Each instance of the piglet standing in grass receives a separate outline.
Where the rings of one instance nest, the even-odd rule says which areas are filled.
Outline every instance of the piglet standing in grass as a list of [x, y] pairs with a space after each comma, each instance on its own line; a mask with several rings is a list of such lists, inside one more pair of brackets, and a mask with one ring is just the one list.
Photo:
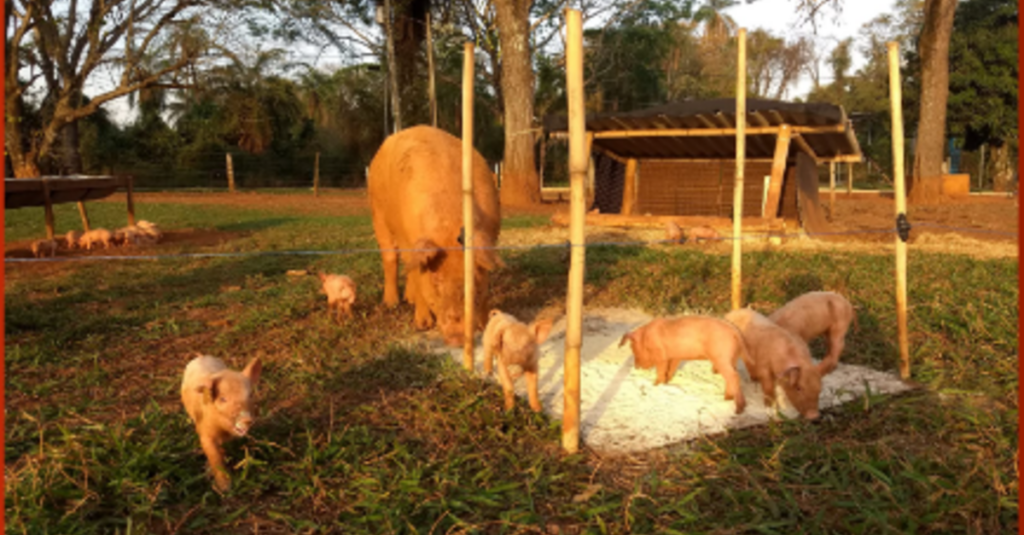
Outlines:
[[775, 401], [775, 384], [778, 379], [787, 397], [800, 414], [808, 420], [818, 419], [822, 371], [812, 360], [808, 346], [802, 339], [776, 324], [766, 317], [748, 308], [731, 311], [725, 316], [726, 320], [736, 325], [746, 342], [750, 357], [743, 360], [752, 379], [760, 383], [768, 406]]
[[49, 239], [37, 240], [32, 242], [30, 247], [34, 257], [38, 258], [42, 256], [55, 256], [57, 248], [57, 242]]
[[701, 360], [710, 360], [714, 371], [722, 376], [725, 381], [725, 400], [735, 400], [735, 413], [743, 413], [746, 404], [735, 363], [742, 358], [745, 362], [749, 359], [742, 335], [732, 324], [719, 319], [705, 316], [694, 315], [668, 319], [658, 318], [624, 335], [618, 347], [630, 342], [634, 357], [634, 367], [642, 369], [657, 368], [657, 376], [654, 385], [669, 383], [682, 361]]
[[259, 379], [262, 367], [260, 359], [255, 357], [241, 372], [228, 369], [222, 360], [214, 357], [200, 355], [189, 362], [185, 369], [181, 392], [184, 408], [195, 425], [203, 450], [213, 471], [215, 488], [222, 492], [230, 488], [230, 477], [224, 464], [222, 445], [233, 438], [245, 436], [253, 425], [255, 416], [253, 397], [253, 390]]
[[103, 244], [105, 249], [109, 249], [111, 244], [113, 243], [114, 235], [108, 230], [100, 228], [89, 231], [83, 234], [79, 242], [81, 246], [88, 250], [91, 250], [94, 244]]
[[69, 250], [76, 248], [79, 244], [79, 241], [82, 235], [80, 231], [70, 230], [65, 235], [66, 248]]
[[351, 308], [355, 301], [356, 297], [356, 286], [354, 281], [349, 276], [342, 275], [318, 273], [318, 277], [322, 283], [322, 291], [327, 297], [329, 310], [335, 310], [339, 321], [351, 315]]
[[547, 339], [553, 324], [552, 319], [537, 321], [528, 326], [511, 315], [496, 309], [490, 311], [488, 322], [483, 334], [483, 357], [485, 374], [491, 375], [493, 367], [493, 359], [497, 355], [499, 376], [504, 392], [506, 410], [512, 410], [515, 402], [514, 379], [508, 370], [509, 366], [519, 366], [526, 380], [530, 406], [533, 411], [541, 412], [538, 387], [538, 373], [539, 345]]
[[828, 336], [829, 352], [819, 365], [824, 376], [836, 368], [845, 343], [845, 336], [850, 326], [856, 319], [855, 311], [851, 303], [841, 295], [834, 292], [819, 291], [806, 293], [790, 301], [769, 316], [770, 320], [808, 342], [824, 334]]

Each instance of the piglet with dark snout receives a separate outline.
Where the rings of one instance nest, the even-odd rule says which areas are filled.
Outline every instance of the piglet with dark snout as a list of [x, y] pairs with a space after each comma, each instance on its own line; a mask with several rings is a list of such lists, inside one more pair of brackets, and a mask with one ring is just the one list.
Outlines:
[[769, 316], [770, 320], [808, 342], [824, 334], [828, 335], [829, 351], [820, 364], [822, 375], [828, 374], [836, 368], [845, 343], [845, 336], [850, 326], [856, 319], [855, 311], [852, 305], [846, 298], [835, 292], [818, 291], [806, 293], [790, 301]]
[[512, 410], [515, 402], [514, 379], [509, 372], [509, 366], [519, 366], [527, 383], [527, 388], [531, 409], [536, 412], [541, 412], [538, 388], [538, 370], [539, 346], [547, 339], [553, 324], [551, 319], [536, 321], [528, 326], [509, 314], [494, 309], [490, 311], [488, 322], [483, 334], [483, 348], [484, 370], [487, 375], [492, 374], [493, 360], [497, 355], [499, 376], [504, 392], [506, 410]]
[[356, 299], [356, 286], [354, 281], [349, 277], [344, 275], [317, 273], [322, 285], [322, 292], [327, 295], [329, 309], [335, 309], [339, 321], [351, 315], [351, 308]]
[[746, 404], [735, 362], [741, 358], [747, 360], [747, 350], [742, 336], [735, 326], [723, 320], [706, 316], [695, 315], [669, 319], [658, 318], [624, 335], [620, 342], [620, 347], [629, 341], [634, 355], [634, 367], [642, 369], [657, 368], [657, 376], [654, 385], [669, 383], [682, 361], [701, 360], [710, 360], [714, 371], [722, 375], [725, 381], [725, 400], [735, 400], [735, 413], [743, 413]]
[[766, 317], [749, 308], [732, 311], [725, 316], [726, 320], [736, 325], [746, 341], [749, 357], [744, 362], [751, 378], [761, 384], [767, 405], [775, 401], [775, 385], [778, 378], [787, 397], [800, 414], [809, 421], [819, 418], [819, 399], [821, 388], [822, 369], [812, 361], [807, 344], [797, 336], [779, 326]]
[[215, 489], [222, 492], [230, 488], [230, 477], [224, 464], [222, 445], [229, 440], [246, 435], [254, 423], [255, 409], [253, 398], [253, 389], [260, 377], [262, 366], [259, 358], [254, 359], [240, 372], [229, 369], [221, 359], [200, 355], [189, 362], [185, 369], [181, 392], [184, 408], [195, 425], [203, 449], [213, 472]]

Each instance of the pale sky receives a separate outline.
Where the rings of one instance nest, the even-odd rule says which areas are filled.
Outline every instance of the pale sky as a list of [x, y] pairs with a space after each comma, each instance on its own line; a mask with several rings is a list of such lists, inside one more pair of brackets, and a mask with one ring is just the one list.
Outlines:
[[[750, 4], [743, 3], [725, 11], [738, 25], [750, 31], [757, 28], [764, 28], [774, 35], [793, 37], [803, 36], [812, 40], [820, 50], [826, 54], [840, 41], [848, 37], [858, 38], [862, 26], [880, 14], [893, 11], [894, 0], [843, 0], [842, 12], [838, 14], [829, 7], [819, 19], [816, 31], [809, 23], [799, 24], [800, 20], [795, 10], [798, 0], [756, 0]], [[123, 124], [135, 116], [134, 111], [129, 109], [125, 97], [106, 105], [113, 119]], [[795, 87], [789, 91], [787, 98], [806, 95], [812, 87], [810, 75], [804, 73]], [[852, 71], [859, 69], [866, 62], [858, 47], [854, 45]], [[328, 52], [318, 65], [338, 64], [338, 54]], [[828, 83], [827, 75], [823, 74], [823, 83]]]

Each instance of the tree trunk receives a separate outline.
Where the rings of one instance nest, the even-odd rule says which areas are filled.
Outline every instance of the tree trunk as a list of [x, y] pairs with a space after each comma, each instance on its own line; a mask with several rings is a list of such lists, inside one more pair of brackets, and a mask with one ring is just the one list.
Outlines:
[[532, 0], [496, 0], [496, 20], [499, 31], [501, 51], [501, 85], [504, 99], [505, 139], [502, 184], [500, 196], [502, 205], [532, 205], [540, 202], [539, 182], [534, 163], [534, 136], [532, 131], [534, 104], [534, 77], [529, 39], [530, 24], [529, 15]]
[[23, 106], [20, 97], [15, 96], [6, 98], [5, 129], [5, 149], [10, 158], [14, 177], [19, 178], [35, 178], [42, 175], [38, 165], [38, 151], [26, 148], [24, 132], [20, 125], [23, 117]]
[[944, 159], [947, 107], [949, 88], [949, 46], [957, 0], [925, 0], [925, 20], [918, 46], [921, 59], [921, 80], [920, 115], [917, 132], [918, 138], [915, 152], [914, 167], [908, 200], [913, 204], [928, 204], [940, 202], [942, 194], [942, 166]]
[[993, 190], [997, 192], [1007, 192], [1011, 189], [1013, 177], [1013, 173], [1009, 156], [1010, 151], [1008, 144], [1004, 142], [1001, 146], [991, 146], [993, 174]]
[[407, 127], [426, 122], [423, 103], [422, 80], [419, 68], [421, 61], [426, 34], [426, 15], [430, 7], [430, 0], [394, 0], [392, 3], [394, 12], [393, 27], [393, 41], [400, 99], [400, 110], [403, 122], [402, 126]]
[[80, 143], [79, 136], [78, 121], [73, 121], [63, 128], [62, 136], [63, 152], [62, 157], [63, 171], [67, 174], [82, 174], [82, 161], [80, 151]]

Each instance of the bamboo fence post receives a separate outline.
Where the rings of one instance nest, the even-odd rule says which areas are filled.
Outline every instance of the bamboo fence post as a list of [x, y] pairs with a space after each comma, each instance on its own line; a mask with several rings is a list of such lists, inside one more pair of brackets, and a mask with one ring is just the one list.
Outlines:
[[91, 230], [88, 216], [85, 205], [83, 201], [78, 201], [77, 204], [80, 215], [82, 222], [84, 232], [89, 232]]
[[836, 166], [834, 161], [829, 161], [830, 184], [829, 219], [834, 221], [835, 207], [835, 194], [836, 172]]
[[432, 21], [430, 13], [428, 9], [425, 20], [426, 26], [426, 38], [428, 66], [428, 82], [429, 98], [432, 122], [433, 127], [437, 128], [437, 105], [436, 96], [435, 75], [434, 54], [432, 36]]
[[315, 152], [314, 178], [313, 189], [315, 198], [319, 196], [319, 187], [320, 177], [319, 170], [320, 152]]
[[464, 45], [464, 65], [462, 95], [463, 102], [462, 111], [462, 164], [464, 239], [463, 243], [465, 268], [464, 329], [464, 367], [472, 372], [474, 366], [474, 298], [475, 294], [474, 279], [475, 270], [473, 246], [474, 242], [473, 213], [473, 97], [474, 75], [474, 44], [467, 41]]
[[731, 303], [733, 309], [739, 309], [741, 305], [741, 249], [745, 152], [746, 100], [746, 30], [741, 28], [737, 35], [738, 50], [736, 104], [736, 165], [734, 191], [733, 226], [732, 270], [731, 289]]
[[129, 226], [135, 226], [136, 222], [133, 195], [133, 187], [134, 177], [129, 175], [126, 179], [126, 200], [128, 216], [128, 222]]
[[[898, 42], [887, 42], [888, 51], [892, 126], [895, 210], [898, 229], [901, 216], [905, 219], [906, 209], [906, 200], [904, 172], [904, 136]], [[907, 315], [907, 243], [897, 232], [896, 241], [896, 298], [900, 359], [900, 376], [904, 379], [909, 378], [910, 372]]]
[[566, 51], [566, 85], [568, 116], [570, 188], [571, 193], [570, 216], [570, 267], [568, 281], [566, 337], [564, 359], [564, 401], [562, 435], [562, 446], [567, 453], [576, 453], [579, 448], [580, 400], [580, 354], [582, 342], [582, 308], [585, 259], [585, 191], [590, 155], [587, 149], [584, 98], [582, 36], [582, 20], [580, 10], [566, 9], [567, 34]]
[[53, 240], [55, 234], [54, 221], [54, 217], [48, 179], [44, 178], [41, 180], [44, 203], [44, 215], [47, 238], [49, 240]]
[[230, 153], [226, 153], [226, 157], [227, 175], [228, 180], [229, 192], [234, 193], [235, 191], [235, 185], [233, 164], [232, 157]]

